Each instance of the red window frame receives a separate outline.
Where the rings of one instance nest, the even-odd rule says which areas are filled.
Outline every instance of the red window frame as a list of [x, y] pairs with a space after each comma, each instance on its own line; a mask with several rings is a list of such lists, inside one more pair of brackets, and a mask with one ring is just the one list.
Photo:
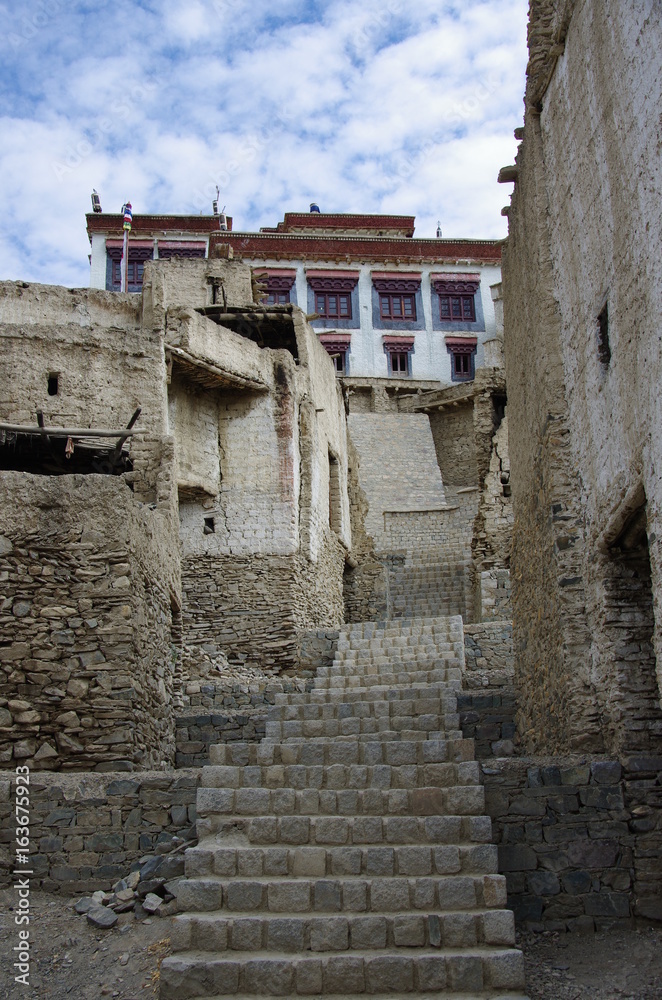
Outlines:
[[[129, 259], [127, 271], [127, 286], [136, 286], [141, 287], [143, 283], [144, 261], [133, 261]], [[112, 280], [113, 290], [120, 290], [121, 286], [121, 276], [122, 260], [113, 260], [112, 265]]]
[[321, 319], [352, 319], [352, 313], [351, 292], [334, 292], [315, 291], [315, 311]]
[[474, 295], [446, 293], [439, 293], [439, 302], [440, 318], [442, 322], [474, 322], [476, 318]]
[[290, 291], [277, 290], [267, 291], [266, 305], [282, 305], [287, 304], [291, 301], [290, 296]]
[[465, 353], [453, 353], [453, 368], [454, 374], [457, 379], [466, 379], [468, 380], [472, 378], [472, 364], [473, 358], [471, 354]]
[[379, 292], [380, 306], [380, 318], [384, 320], [391, 320], [412, 322], [416, 320], [416, 308], [415, 295], [407, 293], [393, 293]]

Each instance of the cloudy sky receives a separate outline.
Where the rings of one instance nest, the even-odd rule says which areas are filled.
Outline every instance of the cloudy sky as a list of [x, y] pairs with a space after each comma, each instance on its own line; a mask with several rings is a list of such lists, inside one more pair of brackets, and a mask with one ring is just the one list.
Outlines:
[[277, 222], [285, 211], [306, 211], [312, 199], [326, 212], [378, 212], [416, 214], [418, 236], [433, 236], [439, 218], [444, 236], [501, 237], [507, 233], [500, 211], [511, 191], [495, 184], [499, 167], [512, 161], [516, 149], [512, 130], [522, 122], [528, 0], [141, 0], [0, 0], [0, 76], [3, 142], [0, 147], [0, 277], [85, 286], [89, 278], [84, 215], [94, 186], [106, 211], [117, 212], [128, 198], [136, 212], [209, 213], [216, 183], [236, 229], [251, 231]]

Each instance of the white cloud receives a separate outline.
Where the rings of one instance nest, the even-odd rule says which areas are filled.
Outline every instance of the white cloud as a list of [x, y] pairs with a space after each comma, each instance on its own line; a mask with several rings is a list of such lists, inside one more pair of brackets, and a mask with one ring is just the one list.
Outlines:
[[[445, 236], [505, 236], [500, 209], [506, 198], [495, 182], [498, 168], [514, 156], [513, 128], [521, 122], [524, 83], [526, 0], [417, 0], [416, 6], [399, 0], [255, 0], [112, 0], [28, 0], [18, 15], [0, 4], [0, 87], [10, 114], [1, 123], [8, 138], [0, 152], [4, 231], [0, 249], [0, 277], [80, 284], [88, 281], [85, 218], [92, 186], [99, 190], [105, 211], [117, 211], [127, 197], [138, 212], [209, 212], [216, 182], [238, 229], [275, 224], [286, 210], [304, 210], [314, 197], [324, 210], [408, 213], [417, 215], [417, 234], [432, 236], [440, 217]], [[47, 8], [47, 25], [35, 31]]]

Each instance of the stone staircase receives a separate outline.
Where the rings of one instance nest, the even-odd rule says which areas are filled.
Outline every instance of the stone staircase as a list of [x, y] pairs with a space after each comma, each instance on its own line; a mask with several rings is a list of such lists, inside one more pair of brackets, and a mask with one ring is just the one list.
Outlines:
[[398, 619], [431, 618], [460, 615], [467, 621], [467, 590], [469, 575], [469, 560], [452, 562], [418, 563], [393, 567], [389, 573], [389, 604], [391, 617]]
[[161, 963], [160, 1000], [201, 1000], [230, 995], [240, 998], [305, 996], [338, 1000], [416, 995], [421, 1000], [477, 1000], [481, 998], [525, 1000], [522, 956], [514, 947], [514, 917], [506, 907], [505, 879], [497, 873], [497, 859], [472, 742], [462, 738], [456, 708], [464, 651], [460, 617], [347, 625], [341, 632], [334, 664], [319, 671], [311, 691], [277, 695], [261, 743], [212, 746], [212, 766], [205, 767], [197, 804], [199, 845], [186, 853], [186, 880], [180, 885], [179, 900], [186, 912], [173, 919], [173, 955]]

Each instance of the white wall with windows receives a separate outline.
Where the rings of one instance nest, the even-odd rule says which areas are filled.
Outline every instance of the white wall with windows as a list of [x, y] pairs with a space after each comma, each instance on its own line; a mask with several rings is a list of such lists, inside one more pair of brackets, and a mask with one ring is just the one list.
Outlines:
[[[402, 265], [396, 268], [377, 264], [349, 262], [337, 265], [311, 260], [289, 264], [296, 272], [289, 299], [309, 314], [322, 304], [320, 274], [329, 274], [329, 295], [336, 295], [333, 314], [312, 320], [312, 326], [330, 345], [335, 357], [342, 352], [342, 342], [349, 336], [349, 349], [336, 366], [340, 373], [356, 377], [389, 378], [397, 377], [439, 381], [445, 384], [471, 379], [476, 369], [484, 364], [484, 343], [496, 336], [496, 321], [490, 287], [502, 279], [499, 265], [454, 264]], [[439, 274], [477, 279], [477, 291], [469, 293], [461, 282], [457, 295], [444, 286], [443, 294], [437, 292]], [[260, 260], [251, 262], [254, 269], [277, 273], [284, 265], [279, 261]], [[389, 293], [379, 278], [386, 275], [393, 281], [394, 292]], [[411, 347], [389, 344], [394, 338], [414, 341]], [[406, 281], [413, 276], [415, 286], [404, 290], [396, 278]], [[456, 345], [464, 339], [471, 348], [469, 354]], [[406, 367], [401, 356], [404, 351], [409, 354]], [[343, 278], [348, 287], [344, 291], [339, 287]], [[348, 298], [351, 302], [351, 314], [347, 315]], [[332, 338], [334, 332], [342, 333], [342, 338]], [[307, 279], [311, 272], [315, 276], [312, 283]], [[347, 275], [356, 275], [355, 283]]]

